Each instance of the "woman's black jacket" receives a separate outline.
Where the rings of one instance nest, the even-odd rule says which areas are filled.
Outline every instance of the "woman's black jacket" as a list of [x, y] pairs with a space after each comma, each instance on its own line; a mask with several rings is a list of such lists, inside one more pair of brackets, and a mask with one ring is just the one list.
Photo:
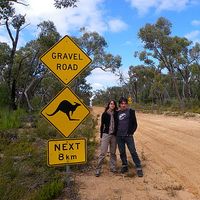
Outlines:
[[[107, 133], [108, 135], [109, 131], [110, 121], [111, 117], [110, 114], [109, 114], [106, 112], [104, 112], [101, 117], [100, 133], [100, 137], [102, 138], [103, 133]], [[114, 120], [114, 130], [113, 135], [116, 135], [117, 131], [117, 114], [118, 116], [117, 112], [114, 112], [114, 116], [113, 114]]]

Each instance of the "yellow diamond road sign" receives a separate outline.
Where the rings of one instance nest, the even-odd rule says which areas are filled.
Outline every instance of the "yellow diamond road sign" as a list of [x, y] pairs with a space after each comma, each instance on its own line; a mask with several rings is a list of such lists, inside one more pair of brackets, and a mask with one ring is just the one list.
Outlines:
[[46, 52], [40, 57], [40, 60], [61, 80], [64, 84], [68, 84], [70, 82], [84, 70], [91, 62], [91, 60], [84, 51], [80, 49], [78, 45], [68, 36], [64, 36], [62, 39], [55, 44]]
[[52, 166], [53, 165], [72, 164], [85, 163], [87, 159], [86, 146], [86, 140], [84, 139], [64, 139], [60, 140], [49, 140], [48, 143], [48, 156], [47, 161], [48, 165]]
[[86, 105], [71, 91], [68, 87], [65, 87], [61, 92], [57, 94], [57, 95], [41, 112], [42, 115], [60, 132], [63, 136], [68, 137], [78, 126], [89, 114], [90, 112]]

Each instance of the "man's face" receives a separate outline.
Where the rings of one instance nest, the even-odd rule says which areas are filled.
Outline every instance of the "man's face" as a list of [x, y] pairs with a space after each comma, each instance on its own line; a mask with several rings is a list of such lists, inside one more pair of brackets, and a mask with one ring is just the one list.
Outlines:
[[126, 102], [122, 101], [120, 104], [120, 109], [122, 110], [126, 110], [128, 108], [128, 104]]

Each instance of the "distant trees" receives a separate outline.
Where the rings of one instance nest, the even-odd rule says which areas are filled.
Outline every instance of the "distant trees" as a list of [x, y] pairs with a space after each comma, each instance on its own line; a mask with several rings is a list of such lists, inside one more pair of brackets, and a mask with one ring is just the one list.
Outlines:
[[[162, 17], [160, 17], [155, 24], [147, 24], [139, 30], [138, 35], [142, 42], [143, 46], [143, 50], [139, 52], [135, 52], [135, 57], [138, 57], [143, 64], [135, 66], [133, 65], [129, 67], [128, 78], [124, 78], [121, 73], [119, 77], [123, 87], [117, 89], [117, 97], [122, 96], [126, 92], [125, 96], [131, 96], [134, 102], [141, 104], [148, 104], [148, 103], [160, 105], [168, 105], [173, 104], [174, 101], [178, 101], [181, 109], [185, 108], [186, 104], [190, 104], [196, 107], [196, 102], [200, 107], [200, 44], [195, 42], [194, 46], [188, 39], [176, 36], [171, 36], [171, 29], [172, 25], [170, 21]], [[98, 91], [94, 99], [94, 102], [98, 102], [97, 97], [100, 99], [106, 99], [109, 97], [113, 97], [111, 91], [114, 89], [112, 87], [107, 89], [107, 91]]]
[[194, 64], [199, 69], [200, 49], [200, 44], [198, 43], [191, 47], [192, 42], [187, 39], [176, 36], [171, 36], [171, 26], [172, 26], [171, 22], [164, 18], [160, 17], [155, 24], [147, 24], [142, 28], [139, 31], [138, 35], [144, 45], [144, 50], [138, 53], [138, 56], [146, 65], [154, 67], [159, 70], [167, 70], [169, 76], [170, 76], [176, 96], [176, 97], [180, 103], [180, 105], [183, 109], [185, 100], [190, 100], [188, 99], [193, 98], [197, 95], [194, 93], [192, 93], [191, 86], [191, 80], [192, 82], [191, 76], [192, 74], [191, 69]]
[[101, 105], [106, 106], [109, 101], [113, 99], [114, 100], [118, 101], [121, 96], [127, 96], [128, 92], [128, 90], [125, 86], [123, 87], [118, 86], [115, 86], [111, 87], [106, 90], [97, 90], [94, 94], [94, 99], [92, 100], [92, 104], [95, 105]]
[[17, 46], [19, 38], [19, 34], [22, 29], [25, 28], [25, 16], [18, 14], [15, 13], [15, 9], [13, 7], [13, 2], [19, 2], [17, 1], [9, 1], [3, 0], [0, 5], [0, 24], [6, 28], [8, 35], [11, 40], [11, 46], [10, 50], [8, 54], [9, 59], [7, 61], [6, 66], [4, 66], [4, 78], [6, 78], [7, 85], [9, 92], [8, 91], [10, 105], [12, 109], [16, 109], [17, 108], [15, 100], [16, 96], [16, 78], [14, 74], [14, 65], [15, 55], [17, 50]]
[[[57, 79], [53, 77], [49, 70], [40, 62], [39, 57], [60, 39], [61, 37], [52, 21], [44, 21], [38, 24], [39, 33], [37, 38], [35, 40], [29, 41], [23, 47], [17, 48], [21, 30], [26, 27], [25, 22], [25, 16], [16, 15], [13, 7], [13, 3], [18, 1], [5, 1], [1, 2], [0, 19], [1, 25], [5, 27], [12, 43], [11, 47], [5, 43], [0, 43], [0, 86], [1, 92], [0, 97], [2, 97], [0, 104], [3, 105], [10, 105], [10, 108], [15, 109], [18, 107], [26, 107], [29, 111], [33, 110], [35, 104], [35, 108], [45, 104], [57, 94], [61, 90], [62, 86]], [[121, 65], [121, 56], [114, 56], [111, 54], [106, 52], [107, 44], [104, 38], [95, 32], [88, 32], [82, 27], [82, 36], [73, 38], [78, 45], [91, 57], [93, 61], [86, 71], [84, 72], [71, 83], [71, 86], [77, 95], [88, 104], [92, 95], [91, 86], [86, 82], [86, 78], [94, 68], [100, 68], [105, 71], [110, 71], [115, 72]], [[58, 3], [62, 3], [62, 7], [71, 7], [77, 1], [55, 1]]]

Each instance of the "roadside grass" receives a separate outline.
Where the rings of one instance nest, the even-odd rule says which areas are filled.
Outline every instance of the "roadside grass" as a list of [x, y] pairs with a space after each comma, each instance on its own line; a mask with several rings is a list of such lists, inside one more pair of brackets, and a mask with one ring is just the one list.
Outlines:
[[15, 111], [10, 111], [7, 109], [2, 109], [1, 107], [0, 112], [0, 130], [4, 130], [14, 128], [19, 128], [21, 126], [21, 122], [20, 117], [25, 114], [24, 110], [20, 109]]
[[[9, 112], [5, 110], [0, 112], [0, 194], [1, 200], [15, 199], [34, 200], [48, 200], [53, 199], [60, 195], [66, 186], [65, 167], [51, 167], [47, 166], [47, 140], [61, 138], [61, 136], [56, 129], [45, 120], [40, 117], [38, 113], [29, 115], [23, 111]], [[95, 150], [95, 142], [94, 138], [95, 130], [95, 120], [90, 115], [76, 130], [72, 135], [75, 138], [81, 137], [87, 138], [88, 158], [88, 162], [93, 158]], [[77, 165], [72, 165], [71, 170], [77, 170], [82, 169]], [[89, 164], [87, 163], [82, 166], [86, 166]], [[72, 191], [78, 191], [71, 188]], [[30, 119], [32, 123], [29, 123]]]
[[196, 102], [196, 105], [195, 102], [191, 103], [192, 102], [186, 102], [185, 104], [185, 108], [182, 110], [181, 110], [179, 105], [178, 102], [174, 102], [174, 103], [164, 105], [152, 104], [146, 104], [142, 105], [137, 103], [133, 103], [129, 106], [136, 110], [140, 111], [144, 113], [164, 114], [166, 115], [173, 116], [193, 117], [198, 116], [196, 115], [200, 114], [200, 102]]

